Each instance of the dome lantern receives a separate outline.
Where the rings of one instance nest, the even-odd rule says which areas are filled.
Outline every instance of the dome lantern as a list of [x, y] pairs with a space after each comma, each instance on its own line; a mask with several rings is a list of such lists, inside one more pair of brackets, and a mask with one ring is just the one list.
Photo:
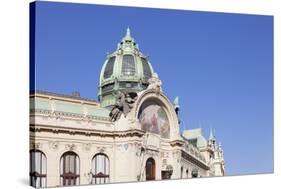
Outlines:
[[136, 93], [143, 90], [147, 88], [148, 84], [148, 79], [153, 75], [153, 69], [148, 59], [148, 57], [141, 53], [135, 40], [131, 35], [131, 32], [129, 28], [127, 28], [126, 35], [122, 39], [120, 43], [118, 43], [116, 51], [111, 54], [108, 54], [107, 58], [104, 63], [101, 72], [100, 76], [98, 97], [101, 103], [101, 107], [109, 107], [115, 104], [116, 100], [116, 95], [118, 91], [130, 93]]

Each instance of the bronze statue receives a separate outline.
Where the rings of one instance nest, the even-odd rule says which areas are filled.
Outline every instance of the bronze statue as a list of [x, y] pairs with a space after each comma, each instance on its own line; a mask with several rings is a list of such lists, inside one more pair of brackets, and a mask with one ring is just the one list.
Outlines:
[[136, 93], [132, 94], [125, 92], [118, 91], [116, 97], [116, 102], [109, 115], [111, 119], [112, 122], [116, 121], [120, 118], [122, 113], [123, 113], [125, 118], [127, 115], [130, 111], [133, 106], [133, 103], [136, 101], [137, 97]]

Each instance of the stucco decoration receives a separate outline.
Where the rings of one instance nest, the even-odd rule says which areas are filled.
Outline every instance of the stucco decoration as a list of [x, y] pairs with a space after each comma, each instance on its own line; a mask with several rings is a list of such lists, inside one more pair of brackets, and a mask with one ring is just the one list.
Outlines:
[[51, 141], [50, 143], [49, 141], [49, 145], [50, 149], [55, 150], [57, 150], [59, 146], [59, 143], [56, 141]]
[[131, 110], [133, 106], [133, 105], [137, 98], [137, 94], [136, 93], [132, 93], [122, 92], [118, 91], [116, 98], [117, 98], [116, 104], [114, 106], [111, 111], [109, 115], [112, 122], [116, 121], [120, 118], [122, 113], [124, 114], [124, 117], [126, 117]]
[[104, 153], [106, 151], [106, 147], [102, 146], [98, 146], [100, 147], [97, 147], [97, 149], [100, 153]]
[[74, 144], [66, 144], [65, 147], [65, 149], [71, 151], [76, 150], [77, 146]]
[[83, 149], [86, 151], [90, 151], [90, 150], [92, 146], [90, 143], [87, 143], [83, 145]]
[[38, 142], [35, 142], [31, 144], [31, 149], [41, 149], [42, 147], [42, 143]]

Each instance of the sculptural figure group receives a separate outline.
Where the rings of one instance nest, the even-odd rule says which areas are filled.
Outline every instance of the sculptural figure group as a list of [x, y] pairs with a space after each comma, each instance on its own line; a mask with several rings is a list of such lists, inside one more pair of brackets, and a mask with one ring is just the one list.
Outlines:
[[111, 119], [112, 122], [116, 121], [120, 118], [122, 113], [124, 114], [124, 116], [125, 118], [130, 111], [133, 106], [133, 103], [136, 101], [137, 97], [136, 93], [132, 94], [133, 93], [130, 93], [118, 91], [116, 97], [116, 102], [109, 115]]

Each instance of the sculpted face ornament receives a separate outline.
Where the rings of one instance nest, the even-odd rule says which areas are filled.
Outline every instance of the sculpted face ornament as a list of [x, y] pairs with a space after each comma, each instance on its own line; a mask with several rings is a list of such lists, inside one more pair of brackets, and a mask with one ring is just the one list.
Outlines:
[[121, 116], [122, 112], [124, 115], [124, 117], [126, 117], [128, 113], [129, 113], [133, 106], [133, 105], [137, 98], [137, 94], [136, 93], [132, 93], [122, 92], [118, 91], [116, 97], [117, 98], [116, 103], [112, 109], [109, 115], [112, 122], [114, 122], [118, 120]]

